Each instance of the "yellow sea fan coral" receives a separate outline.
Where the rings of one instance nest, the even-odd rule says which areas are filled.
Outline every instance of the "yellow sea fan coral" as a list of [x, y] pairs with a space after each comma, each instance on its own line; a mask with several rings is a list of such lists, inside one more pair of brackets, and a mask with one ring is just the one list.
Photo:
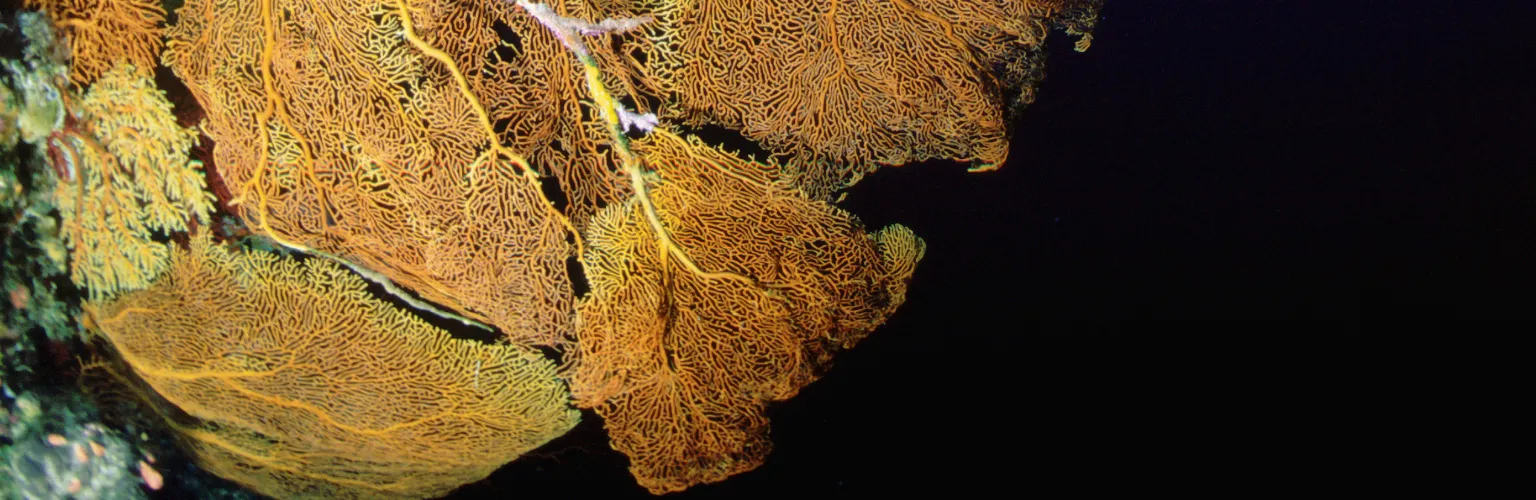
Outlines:
[[128, 65], [119, 65], [96, 81], [76, 108], [78, 125], [53, 141], [61, 154], [54, 159], [65, 174], [55, 189], [63, 223], [62, 234], [71, 251], [71, 276], [74, 282], [90, 290], [91, 297], [98, 299], [118, 291], [141, 288], [166, 268], [170, 249], [156, 235], [187, 230], [189, 219], [206, 224], [213, 209], [214, 196], [206, 190], [200, 162], [188, 160], [188, 151], [197, 141], [195, 130], [179, 127], [163, 94], [152, 81]]
[[[651, 35], [619, 38], [618, 67], [630, 68], [640, 92], [659, 100], [661, 117], [695, 125], [718, 125], [737, 131], [774, 152], [807, 160], [799, 162], [802, 188], [820, 199], [851, 184], [880, 164], [901, 164], [929, 159], [968, 159], [984, 167], [1002, 164], [1008, 153], [1009, 97], [1017, 95], [1027, 102], [1043, 68], [1042, 44], [1057, 15], [1069, 15], [1073, 20], [1092, 19], [1100, 0], [782, 0], [773, 2], [748, 0], [631, 0], [612, 2], [614, 12], [653, 15], [656, 21], [644, 27]], [[1068, 26], [1079, 31], [1091, 26], [1091, 21]]]
[[579, 419], [553, 363], [531, 348], [506, 344], [490, 345], [454, 338], [416, 317], [370, 296], [365, 282], [331, 261], [315, 258], [300, 260], [262, 252], [235, 253], [195, 236], [189, 250], [175, 250], [171, 271], [149, 288], [85, 306], [90, 318], [136, 375], [186, 415], [166, 411], [200, 467], [276, 498], [414, 498], [440, 496], [463, 484], [482, 479], [503, 464], [571, 429]]
[[579, 405], [594, 408], [603, 418], [614, 448], [630, 456], [632, 475], [653, 493], [678, 491], [699, 483], [715, 482], [760, 465], [771, 448], [764, 408], [769, 402], [787, 399], [826, 370], [834, 353], [854, 345], [899, 307], [924, 243], [905, 228], [896, 225], [869, 235], [855, 217], [826, 203], [807, 200], [799, 192], [773, 182], [778, 166], [746, 163], [711, 147], [662, 134], [644, 140], [638, 149], [662, 176], [650, 193], [672, 237], [705, 269], [719, 272], [713, 276], [690, 272], [662, 250], [638, 202], [608, 207], [590, 222], [588, 249], [582, 260], [593, 291], [579, 303], [580, 318], [570, 385]]
[[[375, 271], [447, 310], [500, 327], [514, 342], [553, 345], [571, 337], [573, 300], [567, 268], [574, 228], [543, 198], [541, 181], [531, 170], [536, 165], [560, 171], [567, 164], [602, 164], [606, 157], [580, 138], [580, 105], [559, 82], [575, 82], [563, 48], [553, 39], [536, 42], [542, 28], [507, 2], [408, 2], [396, 0], [281, 0], [240, 2], [189, 0], [178, 12], [164, 60], [186, 83], [207, 114], [206, 132], [215, 140], [214, 155], [239, 211], [253, 229], [293, 247], [323, 251]], [[495, 22], [524, 35], [520, 52], [496, 49]], [[566, 152], [547, 146], [562, 136]], [[487, 60], [504, 53], [516, 61]]]
[[44, 10], [59, 28], [61, 36], [68, 38], [72, 56], [71, 80], [78, 85], [86, 85], [119, 63], [131, 64], [147, 75], [153, 69], [163, 41], [165, 13], [159, 0], [25, 0], [25, 7]]

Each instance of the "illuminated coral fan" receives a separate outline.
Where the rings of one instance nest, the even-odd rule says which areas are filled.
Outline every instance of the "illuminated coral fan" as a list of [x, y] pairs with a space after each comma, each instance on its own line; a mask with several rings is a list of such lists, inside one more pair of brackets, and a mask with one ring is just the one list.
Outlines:
[[63, 221], [62, 233], [71, 251], [71, 278], [89, 291], [93, 298], [102, 298], [118, 291], [142, 288], [167, 268], [170, 248], [157, 237], [163, 233], [187, 231], [189, 220], [208, 224], [215, 198], [207, 191], [201, 164], [188, 159], [188, 151], [197, 140], [194, 131], [178, 126], [163, 92], [131, 65], [119, 65], [92, 84], [78, 107], [78, 127], [66, 127], [49, 142], [55, 153], [53, 159], [64, 175], [55, 192]]
[[[513, 73], [512, 62], [485, 62], [495, 43], [494, 22], [514, 22], [536, 34], [537, 24], [506, 5], [499, 16], [461, 11], [464, 1], [406, 7], [404, 2], [358, 0], [243, 2], [192, 0], [178, 11], [179, 21], [171, 30], [166, 62], [186, 82], [208, 114], [207, 133], [217, 141], [214, 156], [242, 214], [255, 229], [291, 247], [329, 252], [374, 270], [427, 299], [470, 318], [492, 324], [519, 342], [554, 346], [571, 336], [572, 291], [565, 264], [572, 253], [568, 221], [543, 198], [541, 180], [530, 172], [531, 165], [549, 164], [547, 143], [564, 129], [565, 143], [591, 153], [578, 128], [558, 126], [577, 111], [574, 97], [562, 100], [555, 88], [572, 65], [563, 59], [540, 62], [531, 42], [517, 63], [522, 77], [490, 81], [486, 71]], [[496, 123], [509, 114], [519, 117], [499, 134]], [[472, 50], [478, 57], [449, 57], [447, 50]], [[564, 52], [556, 42], [546, 50], [563, 58]]]
[[[230, 203], [253, 231], [309, 258], [230, 253], [199, 236], [151, 289], [90, 306], [98, 326], [137, 375], [194, 422], [173, 421], [205, 467], [269, 494], [428, 496], [445, 492], [568, 430], [576, 415], [565, 396], [602, 416], [614, 447], [629, 456], [636, 479], [653, 493], [677, 491], [753, 469], [770, 453], [765, 406], [790, 397], [827, 370], [835, 353], [857, 344], [900, 306], [926, 244], [902, 225], [871, 231], [829, 200], [878, 166], [939, 158], [974, 161], [973, 171], [994, 168], [1007, 157], [1009, 110], [1034, 98], [1047, 31], [1055, 26], [1088, 39], [1098, 0], [788, 2], [632, 0], [539, 4], [521, 0], [189, 0], [176, 11], [163, 61], [196, 97]], [[508, 344], [492, 347], [457, 340], [365, 294], [362, 282], [337, 263], [368, 277], [410, 304], [502, 333]], [[684, 126], [721, 126], [763, 147], [771, 157], [748, 159], [692, 136]], [[565, 357], [559, 376], [535, 346], [553, 347]], [[138, 0], [104, 1], [122, 9], [138, 9]], [[134, 43], [131, 60], [158, 45]], [[182, 218], [208, 209], [179, 206]]]
[[200, 466], [273, 497], [414, 498], [442, 495], [462, 484], [482, 479], [501, 465], [569, 430], [579, 420], [553, 363], [529, 347], [484, 344], [458, 339], [369, 295], [364, 281], [325, 259], [296, 260], [265, 252], [232, 252], [202, 237], [192, 239], [191, 250], [176, 250], [170, 272], [150, 288], [85, 306], [97, 329], [109, 339], [123, 363], [177, 410], [165, 410]]
[[868, 234], [853, 215], [774, 183], [777, 166], [748, 163], [696, 142], [663, 135], [641, 147], [650, 164], [663, 172], [653, 192], [657, 206], [679, 245], [691, 249], [699, 265], [717, 274], [693, 274], [661, 252], [637, 202], [608, 208], [592, 221], [587, 254], [582, 258], [594, 291], [581, 303], [575, 369], [570, 383], [580, 405], [597, 408], [616, 448], [631, 457], [631, 470], [642, 485], [657, 493], [679, 491], [697, 483], [714, 482], [760, 465], [771, 449], [764, 406], [788, 398], [819, 376], [837, 351], [851, 347], [887, 318], [904, 300], [907, 285], [925, 244], [901, 225]]
[[801, 158], [798, 183], [810, 194], [826, 196], [852, 184], [879, 164], [900, 164], [937, 158], [969, 160], [982, 170], [1001, 165], [1008, 153], [1010, 101], [1028, 103], [1043, 70], [1043, 44], [1050, 27], [1057, 26], [1085, 36], [1100, 6], [1098, 0], [898, 0], [893, 2], [804, 0], [766, 2], [747, 0], [634, 0], [622, 3], [624, 11], [652, 15], [658, 20], [646, 27], [649, 36], [624, 38], [616, 66], [632, 69], [636, 88], [662, 104], [660, 115], [690, 124], [712, 124], [738, 131], [775, 152]]
[[72, 59], [71, 80], [78, 85], [87, 85], [119, 63], [132, 64], [135, 70], [147, 75], [151, 72], [163, 43], [163, 23], [166, 16], [160, 2], [155, 0], [25, 0], [24, 4], [29, 8], [45, 10], [58, 27], [62, 36], [68, 39]]

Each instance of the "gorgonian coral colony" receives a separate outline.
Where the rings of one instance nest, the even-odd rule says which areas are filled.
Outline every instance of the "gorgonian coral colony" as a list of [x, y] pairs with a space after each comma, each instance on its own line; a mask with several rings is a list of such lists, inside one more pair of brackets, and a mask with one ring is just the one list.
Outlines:
[[453, 338], [413, 315], [368, 295], [365, 282], [335, 263], [321, 259], [298, 260], [264, 252], [231, 252], [202, 235], [191, 239], [189, 250], [174, 250], [169, 270], [147, 289], [85, 305], [89, 322], [108, 339], [142, 382], [193, 420], [171, 419], [186, 448], [206, 469], [274, 497], [420, 497], [441, 495], [466, 482], [482, 479], [497, 467], [569, 430], [579, 419], [553, 363], [528, 346], [490, 345]]
[[[60, 196], [77, 200], [66, 216], [78, 282], [91, 289], [90, 322], [117, 349], [119, 362], [167, 408], [164, 413], [205, 468], [274, 496], [434, 496], [473, 480], [572, 427], [578, 407], [594, 409], [640, 484], [657, 494], [724, 479], [760, 465], [770, 451], [765, 405], [788, 398], [825, 371], [834, 354], [857, 343], [898, 308], [926, 244], [899, 224], [873, 231], [831, 203], [840, 192], [878, 167], [936, 158], [972, 161], [974, 171], [994, 168], [1006, 158], [1009, 114], [1034, 97], [1047, 32], [1054, 26], [1088, 39], [1098, 0], [695, 1], [637, 0], [543, 4], [502, 0], [187, 0], [166, 27], [158, 4], [134, 0], [28, 0], [48, 12], [72, 43], [74, 91], [87, 89], [57, 156], [79, 175], [61, 180]], [[194, 96], [228, 205], [252, 232], [286, 247], [285, 253], [230, 249], [210, 237], [200, 164], [186, 160], [192, 135], [162, 114], [165, 100], [146, 76], [156, 56]], [[430, 312], [503, 333], [509, 344], [493, 348], [455, 339], [368, 295], [358, 273]], [[731, 129], [772, 155], [747, 159], [689, 134], [698, 125]], [[141, 248], [121, 257], [102, 252], [104, 238], [123, 239]], [[180, 247], [156, 235], [191, 231]], [[559, 366], [534, 347], [554, 348]]]

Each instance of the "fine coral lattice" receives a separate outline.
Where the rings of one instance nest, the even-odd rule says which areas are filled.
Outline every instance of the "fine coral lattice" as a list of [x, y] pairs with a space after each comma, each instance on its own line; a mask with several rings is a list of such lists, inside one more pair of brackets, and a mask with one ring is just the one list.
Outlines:
[[78, 106], [80, 128], [68, 127], [49, 141], [63, 178], [55, 189], [63, 224], [62, 233], [71, 251], [71, 279], [88, 290], [94, 299], [119, 291], [140, 288], [167, 268], [169, 247], [157, 238], [160, 234], [189, 230], [189, 220], [206, 224], [213, 209], [213, 196], [206, 191], [201, 164], [188, 159], [188, 150], [198, 141], [194, 131], [179, 126], [162, 91], [131, 66], [121, 64], [95, 82]]
[[[931, 159], [969, 160], [984, 168], [1000, 165], [1008, 154], [1008, 101], [1028, 102], [1043, 65], [1043, 42], [1056, 17], [1091, 18], [1097, 11], [1097, 0], [898, 0], [889, 2], [824, 0], [753, 1], [749, 0], [635, 0], [621, 3], [613, 10], [654, 14], [656, 21], [645, 27], [650, 36], [625, 38], [615, 57], [634, 75], [639, 92], [660, 99], [662, 117], [697, 125], [719, 125], [737, 131], [780, 154], [798, 158], [802, 189], [820, 198], [852, 184], [879, 164], [900, 164]], [[1081, 33], [1090, 23], [1070, 25]]]
[[[829, 200], [880, 166], [932, 159], [969, 161], [974, 171], [995, 168], [1008, 157], [1011, 113], [1036, 97], [1048, 33], [1065, 30], [1085, 49], [1101, 0], [626, 0], [539, 2], [524, 0], [186, 0], [175, 12], [162, 60], [195, 99], [213, 149], [196, 151], [217, 167], [221, 199], [250, 232], [292, 254], [233, 253], [195, 237], [190, 252], [165, 244], [163, 234], [195, 228], [208, 209], [196, 163], [184, 160], [191, 131], [172, 126], [121, 126], [59, 139], [80, 178], [69, 177], [78, 248], [109, 248], [91, 235], [143, 235], [100, 269], [140, 271], [137, 287], [164, 273], [148, 290], [94, 298], [89, 311], [133, 373], [192, 420], [173, 418], [189, 446], [212, 471], [272, 495], [429, 496], [474, 479], [571, 427], [577, 407], [595, 410], [640, 484], [658, 495], [724, 479], [762, 464], [772, 447], [765, 408], [793, 396], [896, 311], [925, 249], [923, 240], [899, 224], [875, 230]], [[358, 274], [412, 306], [497, 331], [506, 342], [495, 347], [460, 341], [367, 295]], [[129, 210], [85, 220], [94, 200], [147, 210], [141, 222], [113, 220]], [[152, 178], [140, 157], [181, 168]], [[534, 350], [545, 346], [562, 355], [560, 368]]]
[[580, 323], [571, 384], [579, 405], [596, 408], [615, 448], [630, 456], [632, 474], [653, 493], [679, 491], [695, 484], [718, 481], [760, 465], [771, 448], [764, 408], [769, 402], [787, 399], [825, 370], [835, 352], [852, 346], [888, 317], [901, 302], [924, 243], [900, 225], [869, 234], [851, 215], [824, 203], [811, 201], [773, 181], [778, 166], [747, 163], [697, 142], [660, 133], [637, 148], [663, 175], [651, 194], [677, 244], [689, 249], [701, 266], [751, 278], [746, 280], [701, 275], [685, 269], [670, 255], [662, 252], [638, 202], [610, 207], [593, 220], [584, 261], [593, 292], [580, 303]]
[[363, 281], [332, 262], [315, 258], [300, 260], [262, 252], [237, 253], [194, 236], [191, 251], [176, 250], [171, 271], [150, 288], [86, 306], [86, 312], [124, 363], [175, 410], [163, 410], [201, 467], [273, 497], [378, 498], [415, 498], [439, 496], [460, 485], [482, 479], [503, 464], [569, 430], [579, 419], [553, 363], [531, 348], [456, 339], [417, 318], [370, 296]]
[[[293, 248], [326, 252], [375, 271], [429, 300], [463, 315], [499, 327], [517, 342], [554, 345], [570, 337], [572, 296], [566, 265], [575, 228], [544, 198], [543, 183], [532, 170], [550, 160], [536, 153], [532, 161], [525, 155], [556, 132], [542, 127], [571, 119], [544, 105], [553, 95], [547, 75], [568, 73], [570, 62], [532, 58], [492, 64], [492, 70], [532, 72], [495, 88], [486, 82], [485, 56], [500, 53], [486, 44], [463, 45], [481, 39], [494, 44], [497, 35], [489, 25], [505, 20], [527, 30], [524, 54], [533, 54], [533, 37], [541, 28], [502, 2], [483, 5], [490, 11], [460, 12], [460, 3], [358, 0], [237, 2], [192, 0], [178, 10], [165, 58], [208, 113], [206, 131], [216, 140], [215, 157], [237, 207], [253, 228]], [[549, 52], [563, 56], [563, 49], [545, 34]], [[508, 112], [530, 121], [504, 121]], [[474, 50], [475, 58], [455, 57]]]
[[68, 39], [72, 58], [71, 81], [82, 86], [90, 83], [120, 62], [130, 64], [146, 74], [152, 71], [163, 43], [165, 13], [158, 0], [25, 0], [26, 7], [45, 11], [60, 29], [60, 34]]

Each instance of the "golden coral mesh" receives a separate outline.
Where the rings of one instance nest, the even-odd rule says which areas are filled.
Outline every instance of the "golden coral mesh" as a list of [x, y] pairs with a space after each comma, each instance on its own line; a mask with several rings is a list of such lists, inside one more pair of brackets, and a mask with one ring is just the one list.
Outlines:
[[768, 403], [790, 398], [827, 368], [834, 353], [853, 346], [901, 305], [913, 270], [923, 251], [923, 242], [901, 225], [868, 234], [853, 215], [774, 182], [779, 167], [746, 162], [700, 143], [658, 133], [637, 148], [662, 176], [650, 192], [672, 236], [710, 275], [695, 274], [662, 254], [637, 202], [610, 207], [593, 219], [583, 263], [593, 291], [579, 303], [580, 319], [571, 383], [579, 405], [593, 408], [602, 416], [614, 447], [630, 457], [633, 476], [653, 493], [677, 492], [698, 483], [717, 482], [760, 465], [771, 449], [764, 409]]
[[655, 16], [646, 36], [626, 37], [612, 56], [616, 67], [628, 68], [637, 89], [663, 103], [659, 115], [689, 125], [717, 125], [736, 131], [774, 153], [802, 160], [794, 165], [802, 191], [824, 200], [879, 167], [935, 159], [970, 160], [978, 170], [999, 167], [1009, 154], [1009, 109], [1032, 98], [1044, 67], [1043, 41], [1053, 25], [1084, 36], [1098, 12], [1099, 0], [911, 0], [877, 1], [632, 0], [617, 2], [613, 10]]
[[177, 410], [163, 409], [199, 466], [272, 497], [379, 498], [422, 498], [442, 495], [463, 484], [483, 479], [498, 467], [570, 430], [580, 418], [552, 362], [530, 347], [462, 340], [370, 295], [365, 282], [337, 264], [318, 258], [300, 259], [262, 252], [233, 252], [202, 237], [193, 237], [190, 250], [175, 250], [170, 271], [149, 288], [85, 305], [88, 315], [125, 366]]
[[146, 75], [152, 72], [163, 43], [165, 13], [159, 0], [24, 0], [24, 7], [44, 11], [59, 29], [59, 34], [68, 40], [72, 60], [70, 78], [77, 85], [87, 85], [120, 63], [132, 64], [136, 70]]
[[[1084, 35], [1097, 9], [1097, 0], [828, 2], [664, 1], [566, 2], [547, 7], [503, 0], [189, 0], [177, 13], [163, 61], [182, 78], [208, 115], [203, 129], [215, 140], [214, 155], [239, 212], [253, 229], [289, 247], [326, 254], [398, 283], [423, 299], [502, 330], [513, 344], [563, 347], [576, 404], [595, 409], [641, 484], [657, 494], [722, 479], [760, 465], [770, 448], [764, 406], [792, 396], [826, 369], [833, 355], [859, 341], [898, 307], [925, 246], [911, 231], [897, 225], [869, 233], [852, 215], [824, 202], [877, 166], [938, 157], [975, 161], [980, 169], [998, 166], [1008, 154], [1007, 108], [1029, 100], [1040, 74], [1043, 39], [1053, 25]], [[718, 125], [761, 143], [779, 160], [746, 161], [651, 121], [646, 112], [689, 125]], [[651, 16], [638, 33], [600, 34], [588, 45], [564, 40], [577, 19], [634, 19]], [[577, 256], [592, 292], [578, 300], [566, 266]], [[271, 369], [273, 361], [243, 353], [233, 359], [241, 373]], [[639, 118], [654, 129], [631, 145], [618, 123]], [[396, 472], [423, 465], [411, 462], [390, 465]]]
[[[252, 228], [293, 248], [323, 251], [376, 271], [424, 298], [464, 316], [499, 327], [515, 342], [557, 346], [571, 337], [573, 299], [566, 261], [574, 256], [571, 221], [547, 201], [539, 171], [561, 173], [607, 161], [576, 124], [581, 112], [571, 89], [560, 87], [573, 68], [561, 48], [505, 2], [417, 2], [354, 0], [238, 2], [191, 0], [177, 12], [164, 62], [182, 78], [209, 116], [205, 130], [215, 141], [214, 155], [236, 206]], [[521, 50], [499, 50], [495, 26], [524, 34]], [[560, 187], [580, 187], [577, 175]]]
[[167, 268], [170, 249], [163, 235], [188, 230], [190, 220], [207, 225], [215, 199], [206, 190], [201, 164], [188, 159], [188, 150], [198, 141], [195, 131], [179, 126], [162, 91], [132, 65], [119, 65], [94, 82], [77, 107], [80, 124], [54, 139], [65, 176], [54, 188], [63, 221], [62, 236], [71, 250], [71, 276], [74, 282], [88, 289], [91, 297], [98, 299], [120, 291], [142, 288]]

